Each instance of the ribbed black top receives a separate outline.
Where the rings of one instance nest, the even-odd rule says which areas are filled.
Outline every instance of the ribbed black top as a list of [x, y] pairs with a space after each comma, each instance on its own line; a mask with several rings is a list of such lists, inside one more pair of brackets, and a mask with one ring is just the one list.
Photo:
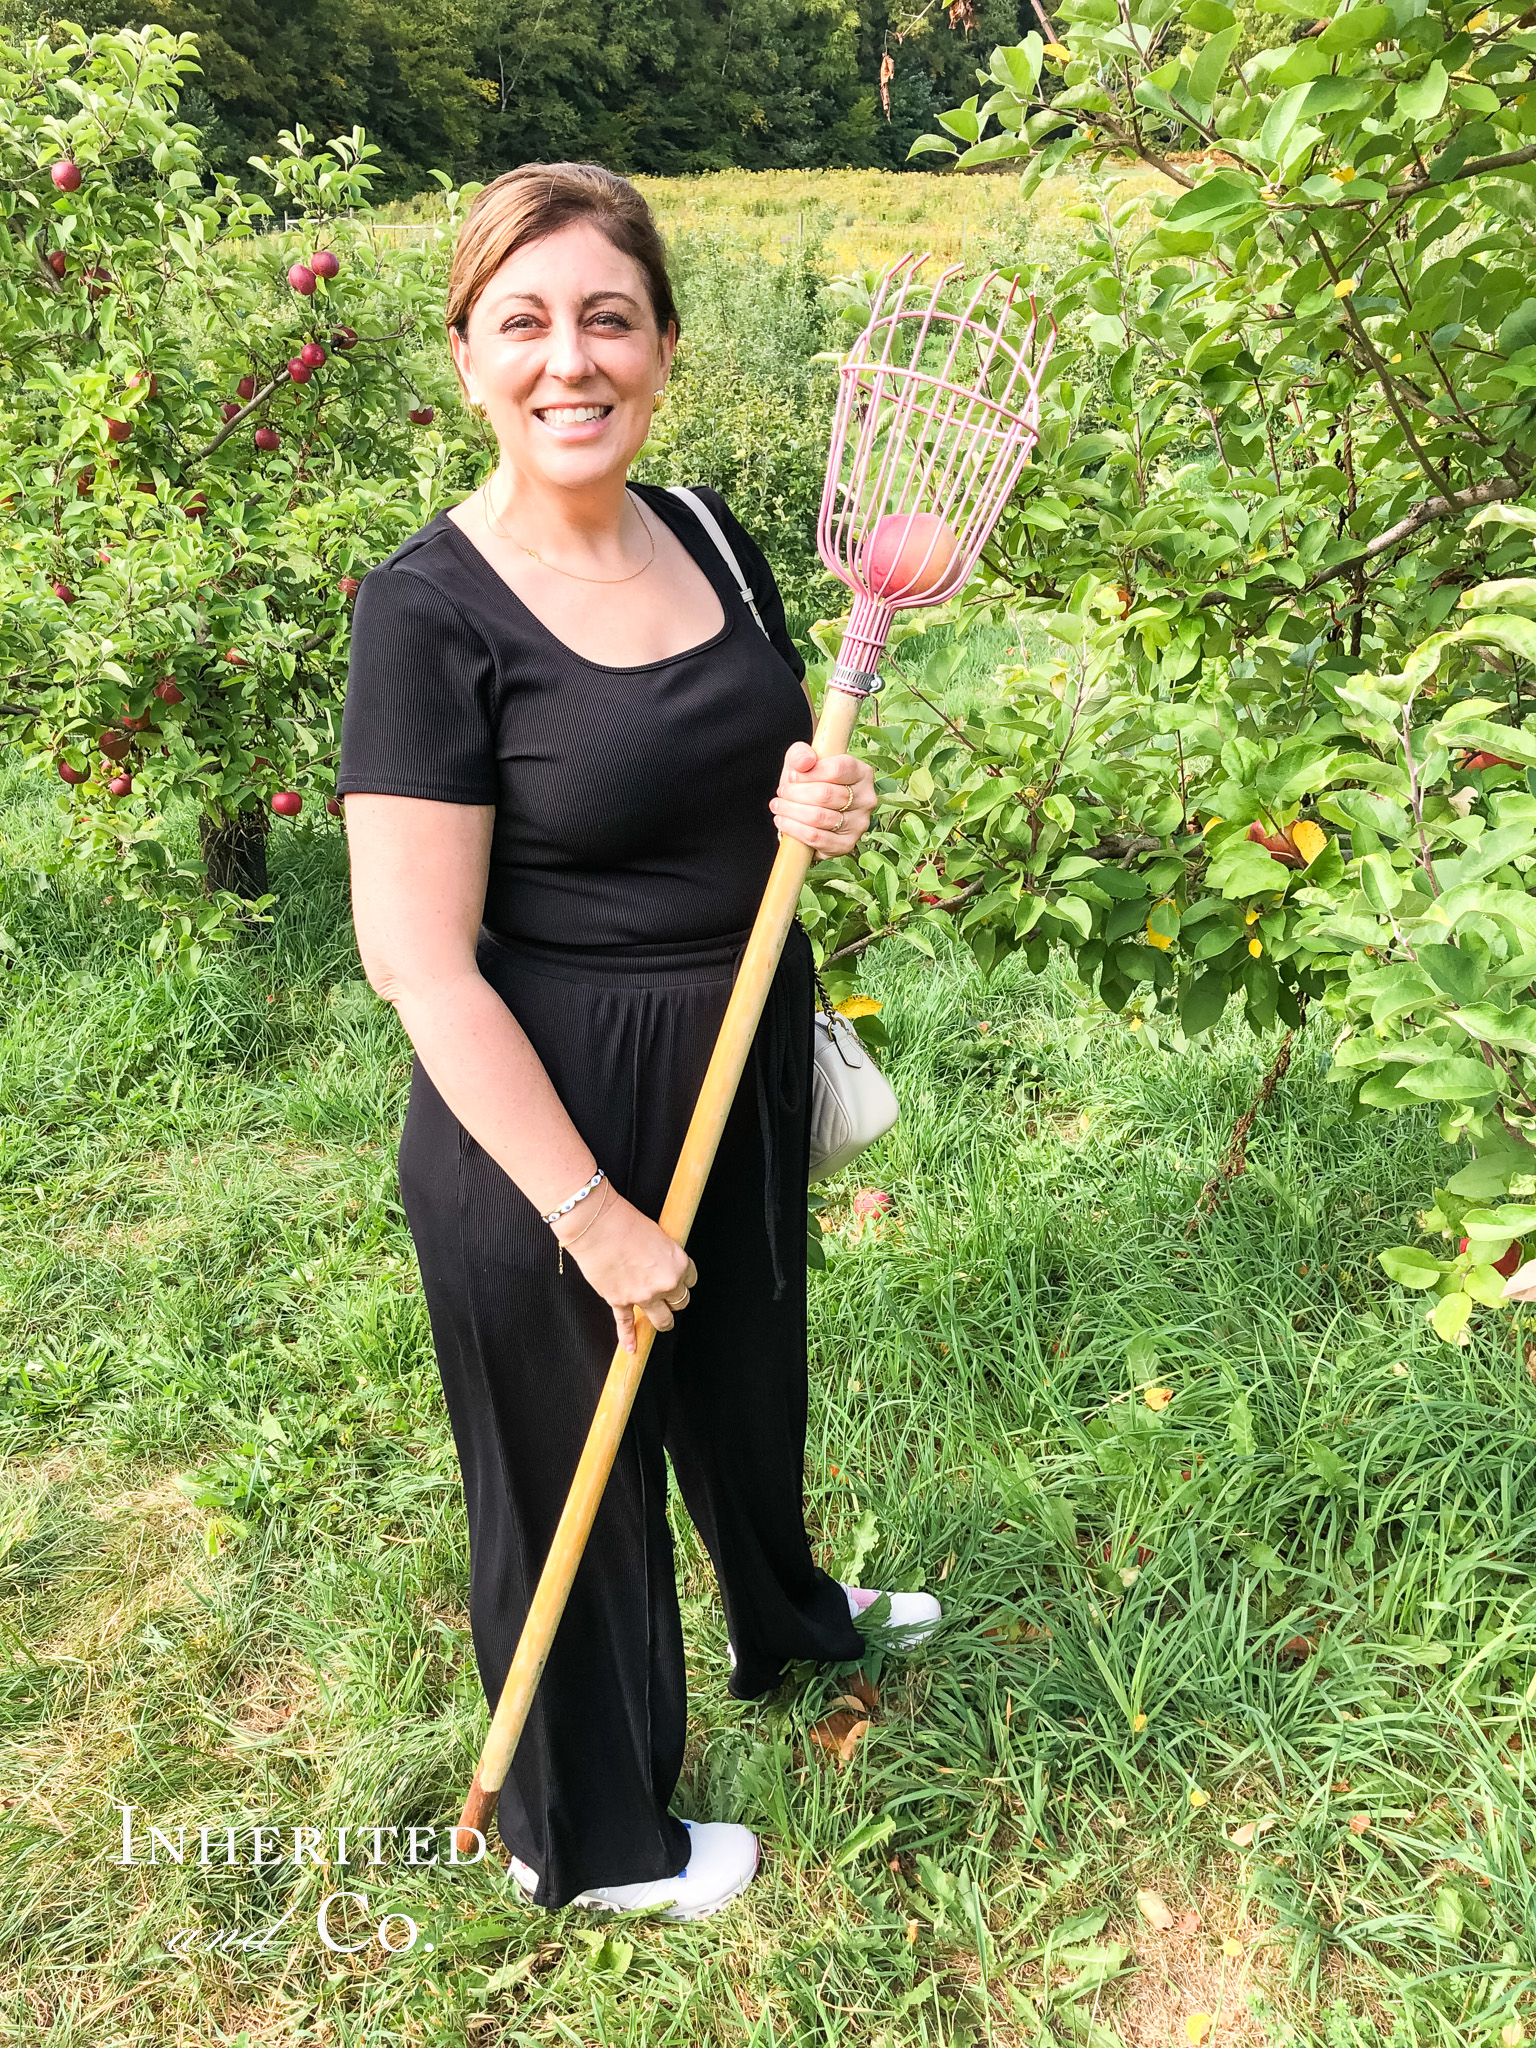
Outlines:
[[496, 807], [484, 922], [493, 932], [546, 945], [617, 949], [720, 937], [749, 927], [778, 845], [768, 806], [787, 746], [812, 734], [801, 659], [787, 631], [781, 598], [764, 557], [715, 493], [702, 491], [737, 553], [771, 637], [760, 632], [714, 546], [688, 507], [657, 486], [631, 486], [682, 541], [719, 594], [726, 623], [716, 636], [666, 661], [621, 668], [587, 660], [556, 639], [443, 512], [364, 578], [355, 607], [337, 789]]

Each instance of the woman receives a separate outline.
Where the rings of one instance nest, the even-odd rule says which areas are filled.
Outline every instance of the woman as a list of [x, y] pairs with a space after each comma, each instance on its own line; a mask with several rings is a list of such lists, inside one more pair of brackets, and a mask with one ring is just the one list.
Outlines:
[[[847, 754], [817, 762], [799, 658], [767, 563], [717, 498], [711, 501], [750, 577], [766, 638], [693, 513], [662, 489], [626, 483], [671, 366], [679, 324], [656, 227], [636, 190], [597, 166], [523, 166], [480, 193], [458, 239], [449, 287], [448, 342], [465, 395], [495, 430], [500, 462], [480, 490], [424, 527], [366, 579], [357, 601], [338, 787], [345, 794], [356, 934], [370, 984], [396, 1007], [417, 1053], [399, 1168], [467, 1498], [473, 1639], [487, 1701], [497, 1700], [606, 1371], [615, 1336], [633, 1350], [637, 1310], [660, 1335], [497, 1814], [515, 1875], [542, 1905], [661, 1906], [674, 1918], [702, 1917], [745, 1889], [758, 1857], [748, 1829], [670, 1816], [686, 1731], [683, 1650], [666, 1509], [665, 1451], [718, 1572], [741, 1699], [769, 1691], [789, 1659], [852, 1660], [864, 1647], [852, 1616], [877, 1595], [844, 1589], [812, 1563], [801, 1502], [806, 1403], [803, 1198], [807, 1171], [812, 982], [808, 941], [792, 932], [697, 1219], [689, 1254], [655, 1222], [780, 832], [831, 855], [855, 846], [876, 805], [870, 770]], [[937, 1604], [908, 1595], [893, 1621], [930, 1625]]]

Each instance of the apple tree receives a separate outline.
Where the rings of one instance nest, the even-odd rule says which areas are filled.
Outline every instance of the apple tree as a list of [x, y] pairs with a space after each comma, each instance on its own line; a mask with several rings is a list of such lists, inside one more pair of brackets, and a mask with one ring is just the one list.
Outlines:
[[[307, 133], [288, 134], [275, 161], [257, 160], [270, 201], [204, 171], [195, 130], [176, 119], [179, 88], [196, 67], [193, 43], [156, 27], [88, 36], [65, 23], [55, 36], [0, 51], [0, 496], [7, 510], [0, 579], [0, 708], [21, 748], [57, 786], [68, 850], [112, 877], [115, 892], [159, 911], [156, 947], [190, 954], [264, 899], [266, 833], [273, 820], [324, 813], [332, 788], [350, 601], [363, 571], [427, 516], [458, 449], [434, 425], [418, 331], [440, 305], [443, 230], [401, 251], [362, 216], [375, 150], [358, 130], [316, 152]], [[279, 232], [274, 207], [303, 226]]]
[[[1524, 6], [1354, 0], [1326, 20], [1301, 0], [1261, 0], [1259, 43], [1238, 66], [1239, 26], [1224, 0], [1062, 0], [1053, 35], [994, 52], [983, 90], [916, 146], [968, 166], [1021, 160], [1026, 194], [1048, 171], [1080, 174], [1073, 261], [1020, 279], [1043, 290], [1060, 328], [1040, 446], [957, 619], [1003, 605], [1028, 623], [1021, 658], [989, 711], [950, 717], [938, 696], [946, 661], [914, 637], [896, 655], [909, 686], [874, 739], [892, 802], [859, 858], [822, 870], [812, 922], [834, 972], [881, 932], [927, 947], [937, 924], [959, 932], [984, 965], [1016, 948], [1069, 947], [1082, 977], [1154, 1039], [1205, 1033], [1234, 1002], [1260, 1030], [1320, 1003], [1338, 1026], [1333, 1071], [1360, 1114], [1431, 1102], [1477, 1157], [1438, 1199], [1435, 1221], [1468, 1247], [1454, 1257], [1396, 1254], [1395, 1277], [1430, 1290], [1441, 1335], [1461, 1335], [1474, 1300], [1495, 1298], [1536, 1206], [1502, 1199], [1536, 1172], [1536, 741], [1526, 698], [1536, 667], [1536, 15]], [[1123, 191], [1128, 158], [1157, 174], [1153, 195]], [[844, 285], [856, 320], [867, 280]]]

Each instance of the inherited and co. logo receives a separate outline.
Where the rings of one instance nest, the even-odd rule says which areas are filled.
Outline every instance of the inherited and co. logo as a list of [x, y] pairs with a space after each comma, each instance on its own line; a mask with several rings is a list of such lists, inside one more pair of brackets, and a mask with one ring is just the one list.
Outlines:
[[[482, 1862], [488, 1852], [484, 1836], [473, 1828], [474, 1854], [459, 1855], [457, 1827], [346, 1825], [335, 1829], [182, 1825], [170, 1830], [151, 1825], [135, 1834], [132, 1805], [116, 1802], [122, 1817], [121, 1855], [110, 1859], [118, 1865], [173, 1865], [223, 1869], [241, 1867], [271, 1871], [285, 1862], [299, 1868], [381, 1867], [390, 1861], [416, 1870], [438, 1864], [454, 1867]], [[355, 1954], [375, 1944], [387, 1954], [402, 1954], [414, 1948], [422, 1933], [418, 1922], [402, 1910], [386, 1912], [362, 1939], [344, 1939], [352, 1906], [372, 1915], [368, 1893], [338, 1889], [321, 1897], [313, 1919], [317, 1938], [333, 1954]], [[164, 1945], [172, 1953], [186, 1959], [193, 1951], [263, 1953], [286, 1927], [297, 1926], [298, 1900], [280, 1918], [257, 1930], [181, 1928]], [[436, 1845], [439, 1832], [447, 1837], [445, 1854]]]

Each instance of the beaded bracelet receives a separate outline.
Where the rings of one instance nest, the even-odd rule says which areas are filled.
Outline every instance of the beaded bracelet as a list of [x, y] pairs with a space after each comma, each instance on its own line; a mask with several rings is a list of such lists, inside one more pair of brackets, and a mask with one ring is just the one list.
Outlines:
[[542, 1219], [546, 1224], [551, 1226], [589, 1196], [606, 1177], [605, 1171], [599, 1167], [585, 1185], [563, 1203], [548, 1213], [543, 1214]]

